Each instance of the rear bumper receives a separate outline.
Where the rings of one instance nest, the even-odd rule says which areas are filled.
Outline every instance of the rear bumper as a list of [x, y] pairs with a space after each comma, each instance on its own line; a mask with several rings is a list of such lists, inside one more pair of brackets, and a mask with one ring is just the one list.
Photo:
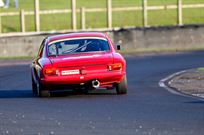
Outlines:
[[119, 82], [123, 79], [126, 74], [125, 72], [117, 71], [113, 71], [115, 72], [110, 72], [94, 74], [80, 75], [81, 74], [77, 75], [57, 76], [49, 76], [45, 77], [40, 80], [42, 84], [47, 85], [61, 85], [59, 84], [66, 85], [70, 85], [83, 84], [83, 83], [85, 84], [91, 81], [96, 79], [100, 81], [101, 86], [110, 84]]

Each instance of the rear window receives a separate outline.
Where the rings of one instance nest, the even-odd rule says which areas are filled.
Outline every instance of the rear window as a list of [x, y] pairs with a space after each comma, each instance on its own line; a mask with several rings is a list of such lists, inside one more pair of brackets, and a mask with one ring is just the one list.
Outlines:
[[81, 39], [81, 38], [79, 39], [67, 39], [59, 41], [55, 41], [51, 42], [48, 46], [48, 55], [64, 55], [74, 53], [92, 52], [109, 51], [110, 49], [109, 45], [107, 40], [103, 38], [87, 38]]

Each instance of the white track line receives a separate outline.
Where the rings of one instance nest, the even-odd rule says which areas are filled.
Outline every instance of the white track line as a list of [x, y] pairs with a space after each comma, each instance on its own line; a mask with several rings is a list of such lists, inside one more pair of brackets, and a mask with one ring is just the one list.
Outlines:
[[167, 82], [176, 76], [178, 76], [179, 75], [187, 72], [187, 70], [183, 70], [183, 71], [178, 72], [171, 75], [159, 81], [159, 83], [158, 83], [160, 87], [164, 88], [170, 92], [170, 93], [186, 97], [189, 97], [198, 99], [204, 101], [204, 98], [193, 95], [182, 93], [181, 91], [171, 88], [167, 85], [165, 84], [170, 82]]

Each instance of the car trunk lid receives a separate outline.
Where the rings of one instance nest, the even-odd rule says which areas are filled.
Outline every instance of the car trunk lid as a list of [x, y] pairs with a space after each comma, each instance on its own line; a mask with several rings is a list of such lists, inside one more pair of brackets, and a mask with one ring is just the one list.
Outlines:
[[113, 63], [113, 58], [112, 53], [104, 52], [97, 53], [91, 52], [93, 53], [85, 53], [75, 54], [71, 54], [64, 56], [50, 57], [50, 60], [53, 66], [54, 67], [59, 69], [61, 74], [61, 75], [65, 75], [84, 74], [88, 74], [102, 72], [107, 72], [107, 67], [108, 65]]

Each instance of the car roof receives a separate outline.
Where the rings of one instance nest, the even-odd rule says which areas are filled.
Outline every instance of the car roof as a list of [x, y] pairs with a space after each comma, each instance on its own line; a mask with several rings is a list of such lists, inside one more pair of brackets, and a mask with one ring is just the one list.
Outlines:
[[47, 37], [48, 41], [48, 42], [52, 42], [52, 41], [64, 39], [71, 38], [87, 37], [95, 37], [106, 38], [107, 37], [106, 34], [99, 32], [76, 32], [78, 33], [73, 33], [63, 34], [51, 36]]

